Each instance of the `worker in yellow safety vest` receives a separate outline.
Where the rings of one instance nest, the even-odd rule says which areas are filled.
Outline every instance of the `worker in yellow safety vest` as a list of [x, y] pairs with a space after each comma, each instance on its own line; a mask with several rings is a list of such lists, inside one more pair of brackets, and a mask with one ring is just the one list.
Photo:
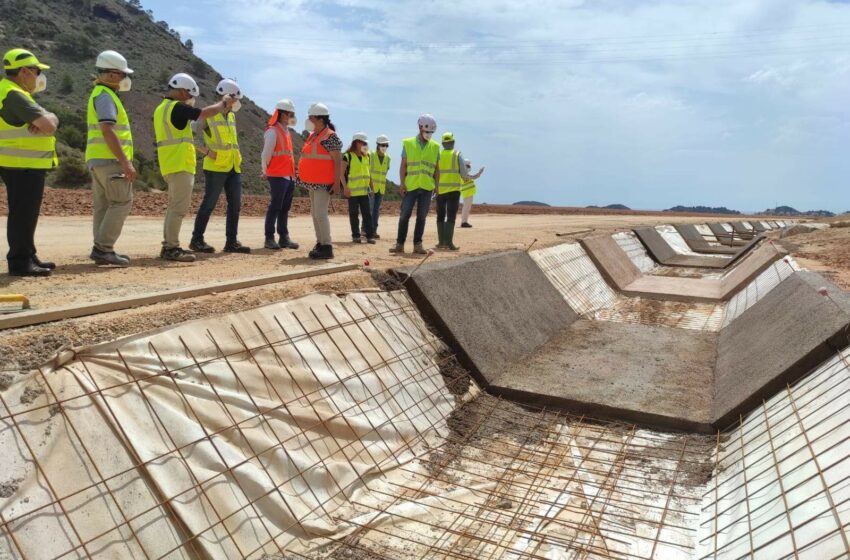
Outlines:
[[462, 221], [461, 228], [470, 228], [473, 226], [469, 222], [469, 216], [472, 208], [473, 198], [477, 190], [476, 180], [484, 173], [484, 167], [481, 167], [477, 173], [471, 174], [471, 160], [465, 160], [465, 165], [468, 177], [465, 181], [461, 189], [461, 197], [463, 201], [462, 206]]
[[168, 187], [168, 203], [164, 219], [163, 238], [160, 258], [171, 261], [184, 262], [195, 262], [195, 255], [180, 248], [179, 235], [183, 220], [191, 204], [197, 164], [193, 131], [190, 122], [205, 119], [229, 110], [235, 101], [234, 96], [227, 96], [219, 102], [204, 108], [195, 108], [195, 102], [200, 93], [198, 85], [194, 78], [185, 73], [178, 73], [171, 77], [167, 83], [168, 93], [153, 113], [153, 120], [159, 169]]
[[386, 192], [387, 176], [391, 162], [391, 158], [387, 153], [389, 146], [389, 139], [386, 135], [382, 134], [376, 138], [376, 150], [370, 154], [370, 169], [372, 184], [372, 193], [370, 202], [371, 208], [372, 222], [375, 239], [380, 239], [378, 232], [378, 226], [382, 201]]
[[360, 217], [362, 214], [363, 230], [367, 243], [376, 244], [369, 203], [369, 193], [372, 189], [370, 158], [367, 135], [361, 131], [353, 135], [351, 144], [342, 159], [342, 183], [344, 195], [348, 198], [349, 217], [353, 243], [362, 243], [360, 224]]
[[130, 120], [118, 93], [130, 91], [132, 84], [131, 76], [133, 72], [124, 57], [115, 51], [104, 51], [99, 54], [96, 61], [96, 79], [87, 104], [87, 120], [88, 132], [85, 159], [92, 175], [93, 217], [93, 246], [90, 257], [96, 264], [126, 266], [130, 264], [129, 256], [116, 254], [114, 247], [132, 207], [133, 193], [133, 183], [137, 175], [133, 162], [134, 148]]
[[51, 68], [41, 62], [29, 51], [17, 47], [5, 53], [3, 58], [4, 76], [0, 81], [0, 177], [6, 186], [8, 203], [7, 236], [9, 247], [7, 262], [10, 276], [49, 276], [55, 267], [54, 263], [42, 261], [37, 257], [34, 238], [41, 207], [46, 173], [58, 165], [54, 136], [59, 123], [58, 118], [35, 102], [32, 95], [46, 90], [47, 80], [43, 71]]
[[437, 249], [455, 251], [459, 249], [453, 242], [454, 232], [462, 186], [469, 180], [466, 163], [460, 151], [455, 150], [455, 135], [451, 132], [445, 132], [442, 137], [442, 145], [443, 149], [440, 156], [439, 171], [440, 171], [439, 192], [437, 196], [437, 222], [438, 242]]
[[205, 231], [222, 191], [224, 190], [227, 202], [226, 221], [226, 240], [223, 251], [234, 253], [251, 253], [250, 248], [241, 244], [238, 240], [238, 225], [241, 208], [241, 167], [242, 157], [238, 143], [235, 113], [241, 109], [242, 93], [238, 83], [230, 79], [222, 79], [217, 86], [216, 91], [221, 97], [233, 96], [236, 100], [229, 109], [208, 119], [198, 120], [196, 127], [202, 131], [205, 147], [201, 149], [205, 156], [203, 164], [205, 179], [205, 193], [195, 220], [190, 249], [195, 252], [212, 253], [216, 250], [204, 240]]
[[404, 253], [404, 247], [414, 206], [417, 208], [417, 213], [413, 239], [414, 247], [413, 253], [426, 254], [423, 244], [423, 236], [432, 196], [439, 182], [439, 173], [438, 163], [440, 155], [440, 145], [431, 138], [437, 127], [434, 117], [429, 114], [424, 114], [418, 119], [419, 135], [404, 140], [400, 170], [400, 190], [402, 197], [401, 207], [396, 244], [390, 249], [390, 253]]

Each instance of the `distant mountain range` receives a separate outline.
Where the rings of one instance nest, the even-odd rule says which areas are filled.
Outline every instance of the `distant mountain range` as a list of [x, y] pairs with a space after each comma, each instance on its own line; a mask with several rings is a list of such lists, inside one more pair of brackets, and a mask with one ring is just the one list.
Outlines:
[[622, 210], [631, 210], [630, 208], [622, 204], [609, 204], [611, 205], [602, 206], [590, 205], [585, 208], [592, 209], [599, 209]]
[[686, 206], [678, 205], [663, 211], [670, 212], [697, 213], [723, 214], [738, 215], [742, 213], [736, 210], [732, 210], [725, 207], [690, 206]]
[[824, 210], [815, 210], [802, 212], [790, 206], [778, 206], [775, 208], [766, 210], [761, 213], [772, 215], [795, 216], [826, 217], [832, 217], [836, 215], [832, 212]]
[[533, 206], [546, 207], [550, 207], [550, 205], [542, 202], [536, 201], [521, 201], [513, 203], [513, 205], [522, 206]]

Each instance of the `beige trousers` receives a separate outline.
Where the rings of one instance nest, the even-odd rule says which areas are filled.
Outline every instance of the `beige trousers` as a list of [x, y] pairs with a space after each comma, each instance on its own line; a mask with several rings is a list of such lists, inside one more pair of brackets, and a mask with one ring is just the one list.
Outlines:
[[470, 196], [463, 199], [462, 216], [462, 223], [468, 223], [469, 218], [473, 203], [473, 196]]
[[120, 164], [116, 161], [115, 163], [92, 167], [91, 172], [93, 179], [92, 189], [93, 199], [93, 244], [96, 249], [106, 252], [114, 252], [114, 246], [120, 235], [127, 217], [131, 211], [133, 198], [133, 185], [125, 179]]
[[330, 193], [325, 190], [319, 190], [309, 189], [309, 195], [311, 203], [311, 213], [316, 234], [317, 243], [324, 245], [332, 245], [330, 224], [328, 212], [330, 200]]
[[164, 237], [163, 246], [168, 249], [180, 246], [180, 232], [183, 221], [191, 205], [195, 176], [192, 172], [179, 172], [164, 176], [168, 189], [168, 203], [165, 215], [164, 226]]

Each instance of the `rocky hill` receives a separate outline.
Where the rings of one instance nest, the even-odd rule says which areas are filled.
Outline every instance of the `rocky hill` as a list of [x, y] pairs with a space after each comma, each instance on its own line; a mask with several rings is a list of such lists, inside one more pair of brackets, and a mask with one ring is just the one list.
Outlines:
[[679, 205], [665, 210], [665, 212], [702, 213], [740, 215], [742, 212], [735, 210], [731, 210], [725, 207], [690, 206], [685, 206]]
[[792, 207], [786, 205], [782, 205], [772, 209], [767, 209], [761, 213], [769, 215], [794, 216], [823, 217], [832, 217], [836, 215], [833, 212], [824, 210], [800, 211]]
[[623, 210], [631, 210], [628, 206], [622, 204], [616, 203], [614, 204], [610, 204], [605, 206], [601, 206], [593, 205], [587, 206], [587, 208], [592, 209], [598, 209]]
[[[183, 42], [178, 34], [163, 21], [154, 21], [152, 14], [145, 11], [138, 0], [0, 0], [0, 51], [19, 46], [30, 49], [44, 62], [53, 66], [48, 74], [48, 89], [37, 96], [38, 101], [59, 115], [61, 123], [58, 135], [63, 162], [60, 170], [52, 175], [48, 182], [62, 186], [73, 186], [87, 183], [87, 175], [79, 160], [85, 147], [85, 108], [91, 86], [96, 54], [109, 48], [124, 54], [134, 71], [132, 91], [122, 95], [132, 122], [140, 178], [139, 187], [158, 187], [162, 184], [155, 168], [152, 114], [162, 97], [168, 77], [177, 72], [188, 72], [196, 78], [201, 89], [200, 105], [217, 101], [214, 88], [222, 76], [208, 64], [193, 54], [190, 41]], [[270, 115], [247, 97], [237, 117], [240, 145], [244, 157], [243, 182], [246, 189], [256, 191], [263, 187], [259, 172], [263, 128]]]

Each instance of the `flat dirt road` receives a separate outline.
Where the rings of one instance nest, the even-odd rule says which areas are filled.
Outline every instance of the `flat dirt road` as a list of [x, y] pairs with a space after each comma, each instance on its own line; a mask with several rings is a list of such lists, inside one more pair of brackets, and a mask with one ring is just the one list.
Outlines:
[[[125, 269], [95, 266], [87, 257], [91, 247], [91, 219], [87, 216], [49, 216], [42, 218], [36, 237], [41, 258], [55, 260], [60, 268], [48, 279], [13, 278], [0, 273], [0, 293], [20, 293], [29, 296], [35, 309], [47, 309], [77, 303], [84, 303], [301, 269], [317, 265], [305, 257], [314, 242], [311, 217], [297, 214], [290, 220], [291, 237], [301, 243], [300, 250], [272, 251], [262, 249], [263, 219], [258, 217], [244, 217], [240, 223], [240, 240], [255, 249], [251, 255], [222, 254], [201, 255], [196, 263], [171, 263], [158, 259], [162, 226], [161, 217], [133, 216], [128, 220], [117, 248], [131, 257], [134, 265]], [[397, 256], [387, 253], [396, 236], [397, 216], [386, 216], [379, 229], [383, 237], [377, 245], [351, 244], [347, 216], [337, 214], [331, 217], [336, 257], [333, 261], [360, 264], [358, 270], [191, 298], [22, 328], [0, 331], [0, 370], [14, 371], [35, 367], [54, 355], [61, 347], [87, 345], [134, 334], [188, 320], [246, 309], [316, 291], [338, 292], [378, 288], [384, 272], [393, 266], [414, 265], [422, 259], [412, 255]], [[573, 234], [591, 228], [595, 234], [642, 225], [677, 222], [704, 222], [713, 218], [702, 216], [573, 214], [563, 215], [536, 214], [487, 214], [473, 213], [473, 229], [458, 229], [454, 242], [462, 248], [457, 253], [437, 252], [431, 259], [437, 260], [533, 246], [544, 247], [571, 241], [590, 233]], [[788, 238], [788, 247], [806, 257], [805, 265], [825, 272], [845, 287], [850, 287], [850, 249], [850, 227]], [[205, 239], [220, 249], [224, 240], [224, 218], [214, 217]], [[430, 215], [424, 242], [428, 248], [436, 243], [434, 215]], [[191, 217], [184, 224], [182, 240], [187, 245], [192, 225]], [[0, 218], [0, 229], [5, 229], [5, 218]], [[2, 239], [0, 251], [7, 251]]]

